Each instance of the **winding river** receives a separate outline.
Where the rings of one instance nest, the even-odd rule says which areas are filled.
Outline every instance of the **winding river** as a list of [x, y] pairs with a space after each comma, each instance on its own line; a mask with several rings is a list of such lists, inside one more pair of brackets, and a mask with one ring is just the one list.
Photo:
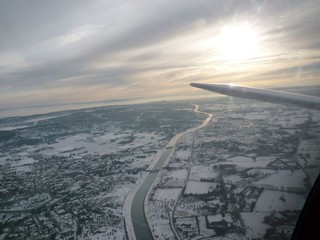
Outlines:
[[144, 204], [145, 199], [148, 191], [156, 177], [157, 177], [158, 173], [161, 168], [173, 151], [177, 143], [181, 137], [187, 134], [200, 129], [207, 126], [213, 116], [212, 114], [199, 111], [199, 106], [195, 105], [194, 113], [195, 112], [202, 114], [206, 114], [208, 117], [199, 125], [193, 128], [189, 129], [174, 136], [166, 146], [164, 150], [156, 163], [144, 181], [136, 192], [132, 200], [131, 207], [131, 218], [135, 236], [137, 240], [152, 240], [153, 238], [152, 234], [150, 229], [145, 215]]

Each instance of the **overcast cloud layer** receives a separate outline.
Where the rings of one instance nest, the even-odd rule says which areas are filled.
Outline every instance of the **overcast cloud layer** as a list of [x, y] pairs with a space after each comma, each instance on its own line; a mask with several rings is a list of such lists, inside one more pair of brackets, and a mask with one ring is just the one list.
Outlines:
[[[306, 84], [319, 84], [320, 60], [320, 1], [316, 0], [303, 1], [293, 0], [272, 1], [204, 0], [176, 0], [168, 1], [158, 0], [114, 1], [98, 0], [50, 1], [32, 0], [26, 1], [0, 0], [0, 108], [6, 108], [44, 104], [54, 104], [83, 101], [94, 101], [121, 98], [154, 97], [192, 96], [200, 91], [189, 87], [189, 82], [230, 82], [269, 87]], [[223, 26], [247, 24], [259, 35], [259, 52], [250, 58], [244, 59], [226, 59], [220, 52], [215, 43]]]

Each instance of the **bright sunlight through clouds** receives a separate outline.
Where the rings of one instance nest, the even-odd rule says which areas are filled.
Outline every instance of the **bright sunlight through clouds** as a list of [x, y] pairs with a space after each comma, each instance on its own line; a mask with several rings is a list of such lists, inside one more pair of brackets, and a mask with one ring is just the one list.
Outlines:
[[229, 82], [257, 87], [271, 87], [313, 85], [319, 84], [320, 74], [320, 0], [308, 0], [257, 1], [249, 0], [173, 0], [168, 2], [160, 0], [114, 1], [99, 0], [41, 1], [36, 0], [22, 1], [0, 1], [0, 24], [1, 28], [0, 49], [0, 110], [27, 106], [44, 105], [52, 105], [120, 99], [141, 99], [141, 101], [180, 99], [190, 99], [194, 97], [202, 97], [206, 94], [190, 87], [190, 82], [209, 83]]
[[221, 28], [220, 33], [217, 37], [217, 47], [218, 51], [222, 58], [229, 60], [244, 60], [256, 56], [257, 54], [259, 39], [257, 33], [254, 28], [247, 23], [237, 23], [239, 24], [225, 25]]

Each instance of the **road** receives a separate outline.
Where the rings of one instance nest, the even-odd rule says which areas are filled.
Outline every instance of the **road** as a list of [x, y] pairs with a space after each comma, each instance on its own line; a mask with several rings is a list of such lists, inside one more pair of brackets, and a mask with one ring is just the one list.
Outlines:
[[180, 138], [187, 134], [200, 129], [207, 126], [212, 119], [213, 115], [209, 113], [199, 111], [199, 106], [195, 105], [194, 112], [207, 115], [207, 118], [199, 125], [193, 128], [187, 130], [183, 132], [179, 133], [173, 137], [159, 156], [156, 163], [145, 178], [143, 182], [139, 184], [139, 187], [133, 195], [131, 203], [128, 204], [131, 210], [130, 214], [125, 215], [125, 217], [130, 216], [132, 223], [131, 227], [127, 227], [127, 231], [129, 235], [132, 234], [132, 229], [135, 236], [128, 237], [131, 239], [146, 240], [153, 239], [153, 236], [151, 232], [145, 215], [144, 202], [149, 189], [156, 178], [158, 174], [158, 170], [161, 168], [173, 151]]

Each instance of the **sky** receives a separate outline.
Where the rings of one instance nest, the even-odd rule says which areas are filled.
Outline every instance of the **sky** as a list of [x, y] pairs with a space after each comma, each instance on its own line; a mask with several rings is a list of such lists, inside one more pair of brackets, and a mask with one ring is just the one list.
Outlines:
[[50, 1], [36, 0], [21, 1], [17, 0], [0, 0], [0, 110], [27, 106], [61, 104], [119, 99], [171, 99], [192, 98], [198, 96], [209, 96], [201, 90], [190, 87], [190, 82], [214, 83], [231, 83], [268, 88], [320, 84], [319, 76], [320, 72], [320, 0], [260, 0], [172, 0], [168, 1], [158, 0], [89, 0]]

